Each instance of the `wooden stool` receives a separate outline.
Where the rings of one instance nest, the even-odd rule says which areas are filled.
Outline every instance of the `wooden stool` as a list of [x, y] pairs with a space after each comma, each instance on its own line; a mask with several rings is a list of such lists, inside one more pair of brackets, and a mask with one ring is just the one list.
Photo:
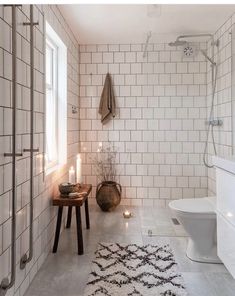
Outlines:
[[85, 204], [86, 229], [90, 229], [89, 212], [88, 201], [88, 197], [92, 189], [92, 185], [88, 184], [83, 184], [77, 191], [78, 193], [85, 192], [83, 196], [82, 197], [71, 199], [73, 198], [67, 198], [59, 196], [53, 198], [53, 206], [58, 206], [57, 224], [56, 227], [54, 244], [53, 249], [53, 253], [57, 252], [58, 245], [60, 234], [61, 225], [62, 219], [63, 207], [66, 206], [68, 207], [68, 214], [67, 219], [66, 228], [70, 228], [71, 224], [72, 214], [72, 208], [75, 207], [76, 213], [77, 238], [78, 246], [78, 254], [81, 255], [83, 254], [83, 241], [82, 230], [81, 213], [80, 209], [83, 204]]

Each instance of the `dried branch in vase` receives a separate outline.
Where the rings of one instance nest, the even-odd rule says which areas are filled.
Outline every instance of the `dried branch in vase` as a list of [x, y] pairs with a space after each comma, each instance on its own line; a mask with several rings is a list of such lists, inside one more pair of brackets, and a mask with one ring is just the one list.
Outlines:
[[107, 181], [111, 181], [115, 182], [117, 177], [116, 164], [117, 151], [116, 147], [110, 144], [108, 147], [100, 147], [95, 155], [91, 157], [91, 162], [94, 164], [97, 176], [101, 182]]

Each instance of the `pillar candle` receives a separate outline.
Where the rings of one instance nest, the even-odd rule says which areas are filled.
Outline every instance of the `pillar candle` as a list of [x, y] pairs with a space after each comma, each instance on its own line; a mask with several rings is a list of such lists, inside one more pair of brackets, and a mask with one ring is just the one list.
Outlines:
[[73, 165], [71, 168], [70, 166], [69, 173], [69, 183], [75, 183], [75, 171]]
[[82, 163], [80, 154], [77, 155], [76, 166], [76, 179], [77, 183], [82, 183], [82, 173], [81, 169], [82, 167]]

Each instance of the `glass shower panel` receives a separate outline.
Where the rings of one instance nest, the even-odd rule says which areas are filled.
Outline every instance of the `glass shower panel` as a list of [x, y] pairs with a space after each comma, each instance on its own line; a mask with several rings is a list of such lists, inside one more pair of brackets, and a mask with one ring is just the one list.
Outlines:
[[231, 116], [232, 134], [232, 153], [234, 156], [235, 152], [235, 25], [233, 25], [230, 33], [231, 37], [231, 58], [230, 62], [231, 68]]

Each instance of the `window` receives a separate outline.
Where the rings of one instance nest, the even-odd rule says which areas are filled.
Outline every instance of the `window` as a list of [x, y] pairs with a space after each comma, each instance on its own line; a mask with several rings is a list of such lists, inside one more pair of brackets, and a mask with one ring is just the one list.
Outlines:
[[66, 163], [67, 159], [67, 48], [59, 37], [48, 23], [46, 23], [46, 89], [46, 170], [48, 174]]

